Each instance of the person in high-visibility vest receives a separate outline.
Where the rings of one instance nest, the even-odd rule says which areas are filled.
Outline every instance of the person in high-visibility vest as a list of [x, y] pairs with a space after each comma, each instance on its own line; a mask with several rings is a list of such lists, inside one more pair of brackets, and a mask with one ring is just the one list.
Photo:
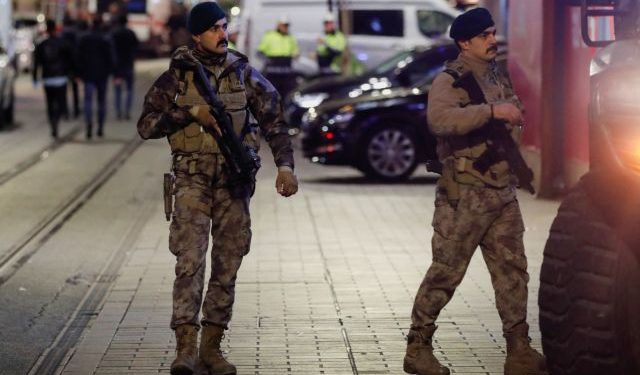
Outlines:
[[229, 49], [238, 50], [237, 45], [236, 45], [240, 29], [239, 26], [240, 25], [236, 22], [230, 22], [228, 25], [227, 29], [228, 37], [228, 43], [227, 48]]
[[264, 34], [258, 49], [259, 54], [265, 57], [266, 61], [264, 69], [264, 74], [267, 79], [271, 81], [283, 97], [293, 88], [292, 82], [296, 82], [293, 79], [292, 61], [299, 55], [299, 48], [296, 40], [289, 32], [289, 22], [288, 17], [284, 16], [278, 20], [277, 28]]
[[325, 36], [318, 39], [318, 44], [316, 50], [319, 73], [322, 74], [338, 74], [342, 72], [342, 58], [347, 44], [346, 39], [343, 33], [336, 29], [334, 16], [329, 12], [323, 19], [324, 32]]

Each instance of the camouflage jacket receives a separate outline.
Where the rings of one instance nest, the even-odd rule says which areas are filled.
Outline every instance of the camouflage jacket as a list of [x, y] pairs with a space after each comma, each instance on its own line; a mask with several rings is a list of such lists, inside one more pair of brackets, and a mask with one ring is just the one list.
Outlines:
[[[453, 86], [455, 79], [450, 73], [442, 72], [436, 77], [429, 92], [427, 114], [429, 130], [438, 138], [438, 158], [447, 165], [455, 165], [457, 182], [482, 186], [487, 185], [498, 187], [506, 186], [512, 183], [507, 162], [503, 161], [493, 165], [488, 172], [482, 173], [473, 167], [473, 161], [481, 156], [491, 146], [487, 143], [471, 144], [461, 149], [460, 144], [466, 144], [473, 131], [486, 125], [490, 122], [492, 115], [490, 105], [507, 102], [512, 103], [522, 110], [523, 106], [514, 91], [507, 73], [494, 62], [485, 62], [462, 54], [455, 60], [447, 63], [446, 69], [454, 71], [460, 76], [469, 71], [473, 74], [482, 90], [486, 100], [487, 104], [472, 104], [468, 92], [462, 88], [457, 88]], [[519, 141], [520, 133], [520, 127], [514, 127], [509, 126], [514, 140]], [[446, 164], [445, 159], [455, 159], [455, 164]]]
[[[469, 105], [469, 97], [464, 89], [453, 87], [454, 78], [450, 74], [443, 72], [438, 75], [434, 81], [429, 93], [428, 120], [430, 130], [437, 136], [447, 137], [464, 135], [487, 124], [491, 118], [490, 104]], [[447, 63], [446, 68], [455, 71], [461, 75], [468, 71], [473, 73], [483, 92], [488, 102], [492, 104], [511, 102], [522, 110], [523, 106], [515, 94], [507, 72], [503, 71], [496, 63], [489, 63], [476, 60], [466, 56], [460, 55], [457, 59]]]
[[[248, 110], [256, 120], [272, 151], [277, 166], [288, 166], [293, 168], [294, 164], [293, 151], [288, 133], [288, 127], [283, 118], [281, 99], [277, 91], [270, 82], [263, 77], [258, 71], [249, 65], [246, 57], [235, 51], [229, 51], [224, 61], [217, 64], [213, 63], [203, 63], [204, 68], [217, 77], [230, 67], [240, 72], [246, 91]], [[178, 106], [176, 102], [179, 92], [181, 70], [195, 68], [193, 49], [182, 47], [176, 50], [172, 57], [169, 69], [158, 78], [146, 94], [142, 113], [137, 125], [139, 135], [144, 139], [167, 137], [189, 125], [195, 120], [189, 112], [190, 106]]]

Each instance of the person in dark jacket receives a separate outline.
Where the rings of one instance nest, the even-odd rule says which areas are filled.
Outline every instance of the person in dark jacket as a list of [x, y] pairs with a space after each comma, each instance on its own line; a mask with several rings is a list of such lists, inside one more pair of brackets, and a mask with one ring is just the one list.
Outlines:
[[47, 28], [47, 38], [41, 41], [36, 47], [32, 75], [34, 86], [38, 84], [38, 79], [41, 74], [47, 105], [48, 118], [51, 128], [51, 134], [53, 138], [58, 138], [58, 124], [66, 106], [66, 87], [72, 59], [72, 52], [70, 46], [61, 38], [56, 35], [56, 23], [52, 20], [47, 20], [46, 24]]
[[98, 16], [93, 19], [91, 31], [80, 38], [77, 51], [77, 60], [78, 74], [84, 84], [84, 110], [86, 125], [86, 135], [87, 139], [92, 139], [93, 123], [93, 109], [92, 105], [94, 94], [97, 95], [98, 113], [98, 119], [97, 136], [102, 138], [104, 130], [104, 123], [106, 116], [106, 89], [108, 77], [112, 73], [115, 66], [115, 58], [112, 43], [103, 30], [103, 24], [102, 19]]
[[[72, 53], [76, 52], [80, 31], [75, 21], [70, 16], [66, 16], [63, 21], [63, 28], [61, 34], [62, 39], [64, 39], [71, 48]], [[79, 96], [79, 86], [76, 80], [77, 75], [75, 63], [75, 59], [73, 59], [70, 66], [69, 81], [72, 90], [73, 117], [76, 118], [80, 115]], [[65, 102], [64, 113], [67, 118], [69, 117], [69, 109], [68, 102], [65, 94]]]
[[[127, 27], [127, 16], [125, 14], [119, 16], [112, 34], [112, 40], [114, 45], [116, 57], [116, 64], [114, 73], [115, 103], [117, 118], [129, 120], [132, 104], [134, 77], [134, 61], [135, 53], [139, 43], [138, 39], [133, 31]], [[122, 105], [122, 90], [124, 85], [126, 88], [126, 97], [123, 109]]]

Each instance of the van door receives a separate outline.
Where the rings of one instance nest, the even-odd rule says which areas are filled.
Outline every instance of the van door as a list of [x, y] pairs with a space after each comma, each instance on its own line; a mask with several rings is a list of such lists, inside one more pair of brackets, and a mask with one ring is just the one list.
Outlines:
[[363, 63], [369, 67], [373, 67], [400, 51], [409, 49], [419, 46], [430, 46], [435, 39], [439, 39], [448, 34], [449, 27], [459, 12], [449, 8], [427, 5], [404, 5], [399, 2], [398, 8], [392, 9], [387, 8], [383, 9], [358, 7], [350, 10], [346, 13], [351, 17], [351, 34], [349, 38], [349, 47], [353, 54]]
[[405, 35], [405, 15], [403, 9], [355, 9], [347, 11], [346, 15], [350, 17], [350, 22], [351, 28], [349, 38], [349, 48], [352, 54], [361, 62], [367, 66], [371, 67], [376, 66], [384, 60], [400, 51], [407, 49], [407, 45], [404, 41]]

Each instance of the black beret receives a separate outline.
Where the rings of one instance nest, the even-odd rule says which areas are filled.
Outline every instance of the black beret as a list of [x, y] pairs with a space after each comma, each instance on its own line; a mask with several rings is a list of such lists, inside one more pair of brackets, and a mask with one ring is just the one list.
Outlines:
[[474, 8], [458, 16], [453, 22], [450, 28], [450, 37], [456, 41], [463, 40], [469, 40], [483, 32], [486, 29], [495, 25], [495, 24], [489, 11], [484, 8]]
[[191, 34], [196, 35], [201, 34], [214, 26], [217, 21], [226, 17], [226, 15], [220, 6], [215, 2], [208, 1], [197, 4], [190, 11], [187, 21], [187, 28]]

